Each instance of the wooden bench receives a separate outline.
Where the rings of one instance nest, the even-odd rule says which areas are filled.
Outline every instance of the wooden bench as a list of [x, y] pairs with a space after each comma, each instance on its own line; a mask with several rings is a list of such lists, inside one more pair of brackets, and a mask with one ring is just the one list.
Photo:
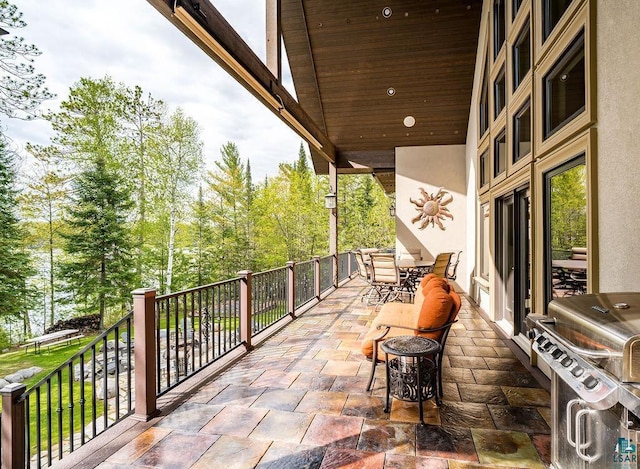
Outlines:
[[46, 346], [48, 350], [52, 347], [65, 344], [70, 345], [73, 340], [77, 340], [79, 345], [80, 339], [84, 337], [83, 333], [77, 335], [71, 337], [67, 337], [53, 342], [41, 344], [42, 345]]

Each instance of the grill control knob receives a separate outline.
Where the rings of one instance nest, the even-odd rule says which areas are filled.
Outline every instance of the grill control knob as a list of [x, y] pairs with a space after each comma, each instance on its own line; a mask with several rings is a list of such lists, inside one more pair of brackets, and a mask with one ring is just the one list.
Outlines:
[[578, 365], [571, 370], [571, 372], [575, 377], [579, 377], [580, 376], [584, 373], [584, 369]]
[[551, 354], [554, 359], [558, 359], [563, 355], [563, 351], [560, 349], [555, 349]]
[[541, 344], [546, 341], [546, 338], [543, 336], [541, 335], [536, 338], [536, 342], [539, 344]]
[[589, 376], [585, 378], [583, 382], [586, 388], [591, 390], [591, 389], [595, 388], [599, 381], [595, 377], [591, 376]]
[[548, 352], [555, 344], [550, 341], [549, 341], [541, 347]]
[[561, 360], [561, 364], [565, 367], [569, 367], [573, 362], [573, 359], [572, 359], [567, 356], [566, 356]]

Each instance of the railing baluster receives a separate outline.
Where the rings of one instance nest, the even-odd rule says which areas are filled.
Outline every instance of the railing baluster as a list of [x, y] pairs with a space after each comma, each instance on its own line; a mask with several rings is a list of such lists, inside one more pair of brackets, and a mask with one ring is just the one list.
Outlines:
[[71, 360], [68, 365], [68, 376], [67, 381], [69, 389], [68, 410], [69, 408], [69, 451], [72, 452], [74, 451], [74, 415], [73, 380], [73, 364]]

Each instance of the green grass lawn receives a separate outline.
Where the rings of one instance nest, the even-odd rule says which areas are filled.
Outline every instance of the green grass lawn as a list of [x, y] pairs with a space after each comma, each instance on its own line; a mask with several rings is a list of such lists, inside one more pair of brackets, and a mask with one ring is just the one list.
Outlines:
[[44, 345], [38, 354], [34, 353], [32, 347], [26, 352], [20, 347], [13, 349], [9, 353], [0, 354], [0, 378], [20, 370], [35, 366], [42, 367], [43, 371], [23, 382], [29, 388], [78, 352], [90, 342], [94, 339], [95, 335], [82, 337], [79, 344], [74, 340], [71, 345], [60, 345], [48, 349]]

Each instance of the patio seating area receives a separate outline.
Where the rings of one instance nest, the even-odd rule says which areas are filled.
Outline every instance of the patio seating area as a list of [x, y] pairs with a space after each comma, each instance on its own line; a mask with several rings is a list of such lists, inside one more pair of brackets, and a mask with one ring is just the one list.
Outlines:
[[365, 390], [371, 365], [360, 352], [361, 341], [375, 316], [374, 307], [359, 300], [368, 285], [360, 277], [343, 286], [222, 372], [202, 372], [163, 397], [162, 414], [149, 422], [133, 422], [127, 419], [54, 466], [58, 467], [97, 466], [103, 469], [130, 467], [185, 468], [223, 467], [228, 468], [283, 468], [306, 467], [329, 468], [543, 468], [549, 466], [550, 440], [549, 394], [476, 309], [466, 299], [450, 333], [442, 365], [443, 395], [440, 409], [431, 400], [424, 405], [425, 426], [419, 425], [418, 403], [393, 400], [390, 413], [385, 413], [385, 367], [379, 366], [371, 393]]

